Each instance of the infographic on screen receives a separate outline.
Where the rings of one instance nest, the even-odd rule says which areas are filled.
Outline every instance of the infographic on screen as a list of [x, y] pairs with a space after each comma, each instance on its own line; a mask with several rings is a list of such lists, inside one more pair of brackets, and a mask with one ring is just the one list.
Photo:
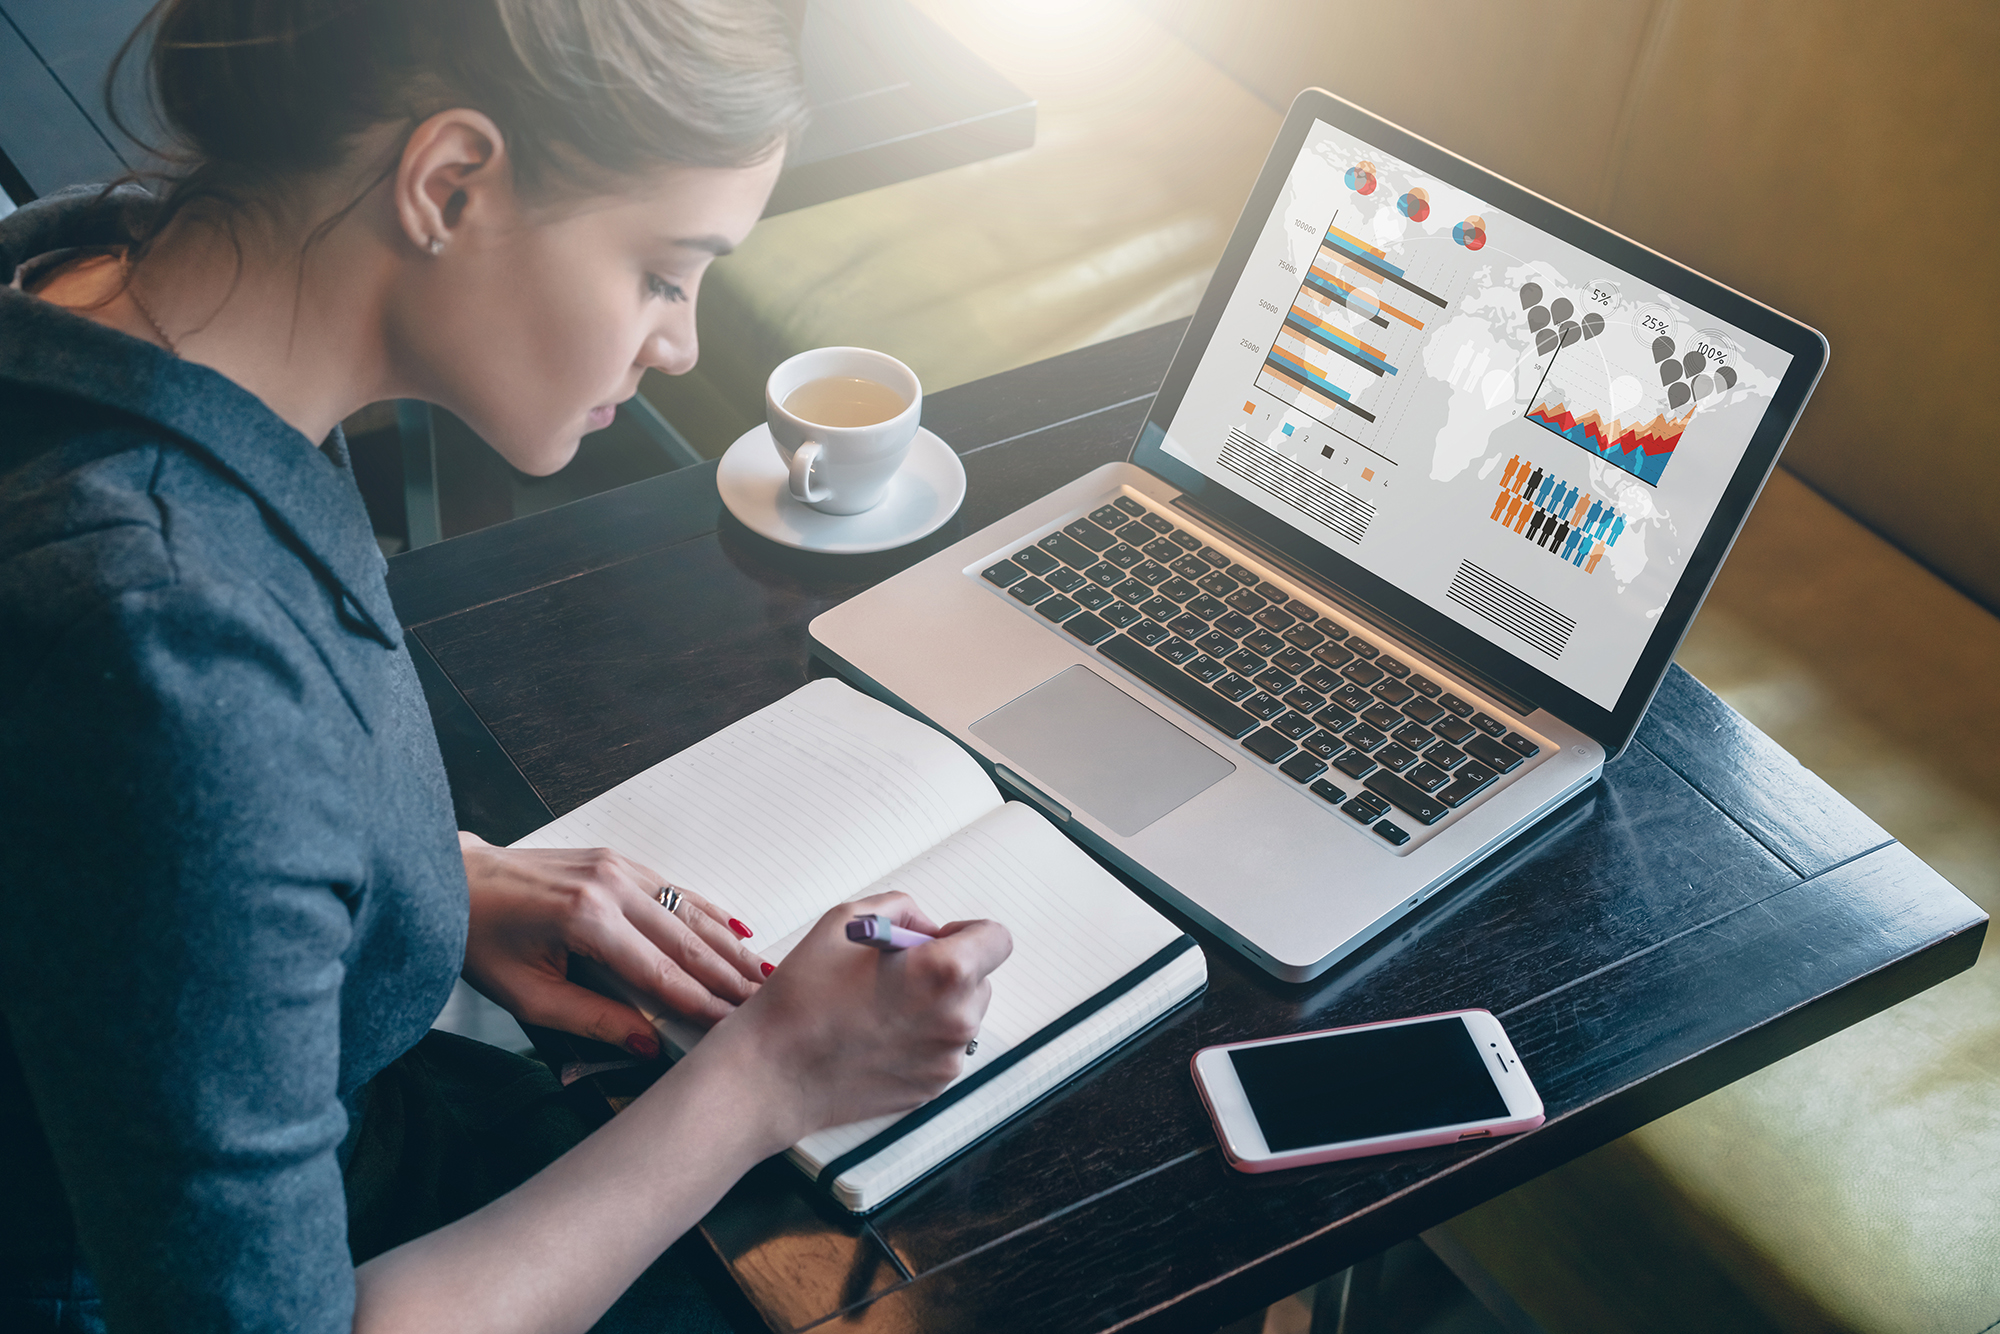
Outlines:
[[1323, 122], [1315, 122], [1167, 432], [1166, 451], [1606, 708], [1613, 708], [1791, 360], [1789, 354]]

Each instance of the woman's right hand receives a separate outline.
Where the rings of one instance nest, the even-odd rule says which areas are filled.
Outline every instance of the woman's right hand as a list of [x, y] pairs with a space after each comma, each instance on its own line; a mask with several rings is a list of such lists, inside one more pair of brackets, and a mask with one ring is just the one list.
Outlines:
[[[977, 1036], [992, 993], [988, 977], [1012, 952], [1011, 935], [995, 921], [932, 923], [904, 893], [890, 893], [839, 905], [822, 917], [760, 990], [712, 1029], [695, 1051], [763, 1084], [777, 1149], [787, 1146], [818, 1129], [912, 1108], [941, 1092], [960, 1071], [966, 1045]], [[915, 949], [885, 953], [847, 941], [844, 925], [858, 915], [884, 914], [898, 925], [939, 937]]]

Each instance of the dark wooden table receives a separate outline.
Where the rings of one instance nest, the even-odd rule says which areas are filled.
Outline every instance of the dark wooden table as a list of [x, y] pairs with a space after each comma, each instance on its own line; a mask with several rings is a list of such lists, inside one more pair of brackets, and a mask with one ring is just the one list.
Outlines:
[[[814, 118], [775, 188], [767, 213], [779, 213], [1032, 145], [1035, 131], [1035, 102], [903, 0], [794, 0], [786, 8], [803, 14], [799, 52]], [[112, 56], [156, 0], [0, 0], [0, 188], [20, 202], [71, 183], [105, 181], [148, 162], [111, 125], [103, 107], [102, 84]], [[119, 88], [120, 109], [135, 127], [147, 125], [142, 85], [130, 67]]]
[[[702, 1232], [760, 1313], [780, 1331], [829, 1322], [870, 1330], [1207, 1330], [1381, 1250], [1972, 965], [1986, 926], [1978, 908], [1677, 667], [1634, 743], [1595, 786], [1360, 958], [1310, 985], [1282, 985], [1204, 936], [1212, 979], [1205, 996], [864, 1223], [819, 1204], [782, 1161], [756, 1169], [704, 1221]], [[924, 422], [963, 454], [970, 485], [963, 515], [924, 544], [871, 557], [819, 557], [782, 550], [749, 533], [722, 510], [709, 466], [673, 473], [394, 559], [390, 582], [438, 718], [462, 822], [493, 841], [511, 840], [802, 683], [808, 673], [806, 624], [814, 614], [1097, 464], [1124, 456], [1182, 329], [1176, 323], [928, 397]], [[1191, 1052], [1208, 1043], [1467, 1006], [1499, 1013], [1548, 1103], [1544, 1128], [1504, 1141], [1246, 1177], [1223, 1163], [1186, 1069]]]

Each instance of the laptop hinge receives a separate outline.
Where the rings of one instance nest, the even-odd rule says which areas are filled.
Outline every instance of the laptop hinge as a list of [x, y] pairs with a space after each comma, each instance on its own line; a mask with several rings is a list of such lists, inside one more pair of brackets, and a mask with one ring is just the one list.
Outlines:
[[1405, 641], [1447, 667], [1521, 717], [1537, 711], [1538, 705], [1514, 689], [1501, 684], [1398, 621], [1364, 603], [1318, 573], [1244, 532], [1243, 530], [1181, 492], [1171, 504], [1228, 534], [1235, 541], [1318, 595], [1337, 604], [1356, 619], [1378, 627], [1385, 636]]

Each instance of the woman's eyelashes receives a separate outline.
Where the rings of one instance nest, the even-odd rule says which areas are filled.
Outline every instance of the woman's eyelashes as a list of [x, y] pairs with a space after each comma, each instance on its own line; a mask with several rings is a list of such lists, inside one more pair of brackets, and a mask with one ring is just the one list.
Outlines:
[[645, 276], [648, 295], [674, 302], [680, 302], [686, 300], [684, 289], [678, 285], [656, 274], [649, 273]]

